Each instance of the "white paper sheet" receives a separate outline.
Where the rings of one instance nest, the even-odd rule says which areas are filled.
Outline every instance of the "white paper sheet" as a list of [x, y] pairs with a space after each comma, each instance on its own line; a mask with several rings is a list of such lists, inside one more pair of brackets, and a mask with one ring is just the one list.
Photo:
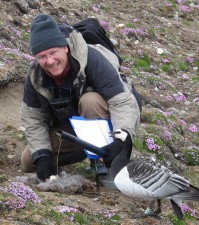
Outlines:
[[[79, 138], [92, 144], [98, 147], [102, 147], [112, 142], [113, 140], [113, 138], [109, 136], [110, 129], [109, 124], [107, 120], [99, 119], [94, 119], [96, 120], [90, 119], [85, 119], [82, 117], [74, 117], [70, 119], [70, 121], [74, 130], [76, 134]], [[86, 150], [87, 155], [92, 157], [93, 155], [97, 156], [97, 155], [91, 152]]]

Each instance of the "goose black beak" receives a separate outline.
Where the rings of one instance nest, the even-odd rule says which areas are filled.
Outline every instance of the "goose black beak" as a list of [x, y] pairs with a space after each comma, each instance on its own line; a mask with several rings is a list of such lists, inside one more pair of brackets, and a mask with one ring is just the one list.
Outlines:
[[109, 134], [109, 136], [115, 138], [115, 134], [119, 134], [121, 132], [119, 131], [110, 131]]
[[115, 132], [114, 131], [110, 131], [109, 134], [110, 137], [115, 137]]

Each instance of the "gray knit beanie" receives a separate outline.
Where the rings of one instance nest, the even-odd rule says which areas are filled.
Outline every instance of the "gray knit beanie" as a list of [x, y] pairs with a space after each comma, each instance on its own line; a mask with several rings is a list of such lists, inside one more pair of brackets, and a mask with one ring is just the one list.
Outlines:
[[32, 21], [31, 25], [30, 38], [30, 49], [34, 55], [44, 50], [55, 47], [62, 47], [67, 45], [67, 42], [64, 35], [62, 34], [53, 18], [46, 14], [40, 14]]

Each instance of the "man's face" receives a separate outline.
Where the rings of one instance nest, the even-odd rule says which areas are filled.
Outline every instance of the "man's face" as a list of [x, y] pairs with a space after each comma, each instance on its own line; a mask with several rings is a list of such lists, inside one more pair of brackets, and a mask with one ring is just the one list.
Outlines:
[[68, 47], [54, 47], [56, 48], [51, 48], [38, 53], [37, 55], [36, 53], [36, 57], [40, 65], [44, 70], [48, 72], [54, 77], [58, 77], [62, 74], [64, 70], [68, 65]]

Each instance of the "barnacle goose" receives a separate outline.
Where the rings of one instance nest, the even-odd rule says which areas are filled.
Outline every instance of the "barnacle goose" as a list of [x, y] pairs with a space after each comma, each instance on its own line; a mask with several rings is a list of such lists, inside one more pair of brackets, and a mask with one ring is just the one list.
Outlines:
[[[118, 189], [124, 194], [130, 197], [135, 198], [139, 198], [148, 201], [149, 203], [148, 207], [144, 215], [157, 216], [161, 211], [161, 199], [169, 199], [172, 205], [174, 212], [179, 219], [183, 219], [183, 215], [180, 207], [182, 203], [182, 200], [186, 200], [199, 201], [199, 189], [190, 184], [188, 180], [174, 173], [166, 167], [162, 166], [158, 166], [143, 159], [136, 159], [130, 160], [130, 157], [132, 149], [132, 142], [129, 133], [125, 130], [119, 129], [113, 132], [113, 136], [119, 139], [124, 142], [124, 147], [120, 154], [114, 159], [111, 165], [111, 173], [115, 184]], [[156, 210], [153, 210], [153, 205], [157, 200], [158, 205]]]

